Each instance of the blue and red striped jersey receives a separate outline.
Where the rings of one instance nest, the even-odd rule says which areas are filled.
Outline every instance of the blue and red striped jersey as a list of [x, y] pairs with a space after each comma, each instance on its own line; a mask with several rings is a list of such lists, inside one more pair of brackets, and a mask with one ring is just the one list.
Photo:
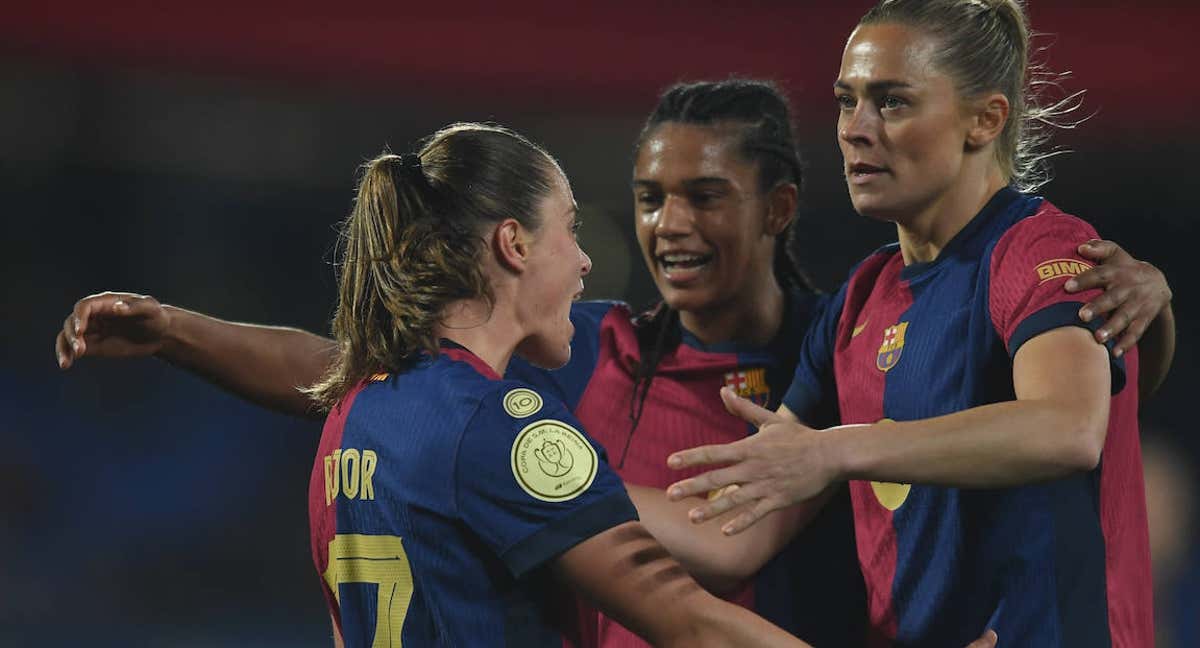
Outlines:
[[[860, 481], [850, 483], [859, 559], [866, 583], [874, 643], [910, 646], [964, 646], [989, 627], [997, 630], [1002, 646], [1153, 646], [1148, 538], [1137, 422], [1137, 353], [1111, 363], [1113, 395], [1101, 464], [1094, 470], [1043, 483], [1004, 489], [966, 489]], [[785, 404], [798, 414], [835, 395], [843, 423], [919, 420], [1013, 399], [1012, 359], [1023, 343], [1039, 334], [1062, 326], [1098, 327], [1078, 320], [1077, 310], [1095, 294], [1067, 294], [1062, 287], [1067, 279], [1090, 267], [1075, 248], [1097, 234], [1090, 226], [1040, 198], [1003, 188], [932, 262], [905, 265], [896, 245], [884, 247], [859, 264], [810, 333]]]
[[[567, 403], [607, 453], [618, 475], [629, 483], [660, 488], [699, 471], [668, 470], [665, 460], [672, 452], [701, 445], [727, 443], [744, 438], [756, 429], [725, 411], [718, 394], [725, 385], [767, 407], [776, 407], [790, 382], [805, 329], [823, 307], [827, 298], [799, 292], [790, 294], [781, 332], [764, 347], [733, 342], [707, 346], [679, 325], [674, 338], [681, 341], [662, 355], [646, 395], [636, 430], [631, 426], [635, 375], [642, 358], [631, 313], [626, 305], [613, 302], [576, 303], [571, 314], [575, 329], [571, 360], [564, 368], [546, 373], [515, 359], [508, 374], [555, 393]], [[860, 646], [865, 633], [866, 606], [862, 578], [857, 569], [848, 494], [843, 491], [785, 550], [728, 599], [749, 608], [779, 626], [816, 645]], [[648, 645], [612, 620], [601, 617], [595, 641], [605, 648], [641, 647]]]
[[348, 646], [395, 645], [430, 646], [561, 646], [574, 610], [564, 608], [562, 592], [539, 567], [589, 537], [637, 517], [619, 477], [608, 467], [603, 450], [584, 435], [582, 425], [557, 398], [523, 383], [502, 379], [467, 349], [446, 343], [438, 357], [425, 357], [403, 372], [375, 377], [357, 386], [333, 409], [326, 422], [310, 481], [309, 506], [313, 555], [332, 614]]

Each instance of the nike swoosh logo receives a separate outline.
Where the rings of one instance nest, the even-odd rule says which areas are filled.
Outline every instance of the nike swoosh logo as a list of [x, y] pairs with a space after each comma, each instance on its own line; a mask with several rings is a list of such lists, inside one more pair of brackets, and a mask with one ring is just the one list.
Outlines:
[[852, 339], [856, 337], [862, 333], [865, 329], [869, 322], [869, 318], [860, 325], [853, 328], [851, 336]]

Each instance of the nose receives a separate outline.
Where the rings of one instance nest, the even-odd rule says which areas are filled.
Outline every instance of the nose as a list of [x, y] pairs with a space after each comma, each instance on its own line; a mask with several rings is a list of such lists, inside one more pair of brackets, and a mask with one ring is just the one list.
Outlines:
[[879, 119], [879, 115], [873, 110], [870, 102], [860, 101], [855, 107], [853, 111], [848, 113], [843, 113], [839, 116], [838, 133], [839, 139], [846, 143], [856, 145], [869, 145], [874, 141]]
[[665, 198], [659, 213], [654, 231], [656, 236], [664, 238], [679, 237], [687, 235], [693, 226], [694, 222], [694, 216], [687, 200], [679, 196], [669, 195]]
[[592, 268], [592, 262], [589, 255], [580, 248], [579, 248], [582, 263], [580, 271], [580, 277], [585, 276], [589, 274]]

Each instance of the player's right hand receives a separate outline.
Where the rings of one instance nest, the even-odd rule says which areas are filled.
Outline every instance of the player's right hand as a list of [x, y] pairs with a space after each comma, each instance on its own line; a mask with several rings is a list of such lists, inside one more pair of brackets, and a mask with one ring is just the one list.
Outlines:
[[153, 297], [129, 293], [105, 292], [86, 297], [77, 302], [56, 337], [55, 346], [56, 357], [61, 370], [72, 366], [76, 360], [85, 356], [114, 357], [132, 357], [153, 355], [162, 348], [170, 322], [170, 313]]

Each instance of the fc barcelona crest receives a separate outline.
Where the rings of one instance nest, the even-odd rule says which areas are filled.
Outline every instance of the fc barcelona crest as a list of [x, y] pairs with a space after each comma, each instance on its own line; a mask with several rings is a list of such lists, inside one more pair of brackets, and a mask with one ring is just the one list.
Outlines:
[[897, 364], [902, 354], [908, 322], [901, 322], [893, 326], [886, 328], [883, 334], [883, 340], [877, 356], [877, 368], [885, 373]]
[[770, 391], [766, 381], [766, 374], [765, 369], [760, 367], [746, 370], [740, 370], [724, 373], [725, 385], [731, 388], [738, 396], [748, 399], [764, 407], [769, 399]]

